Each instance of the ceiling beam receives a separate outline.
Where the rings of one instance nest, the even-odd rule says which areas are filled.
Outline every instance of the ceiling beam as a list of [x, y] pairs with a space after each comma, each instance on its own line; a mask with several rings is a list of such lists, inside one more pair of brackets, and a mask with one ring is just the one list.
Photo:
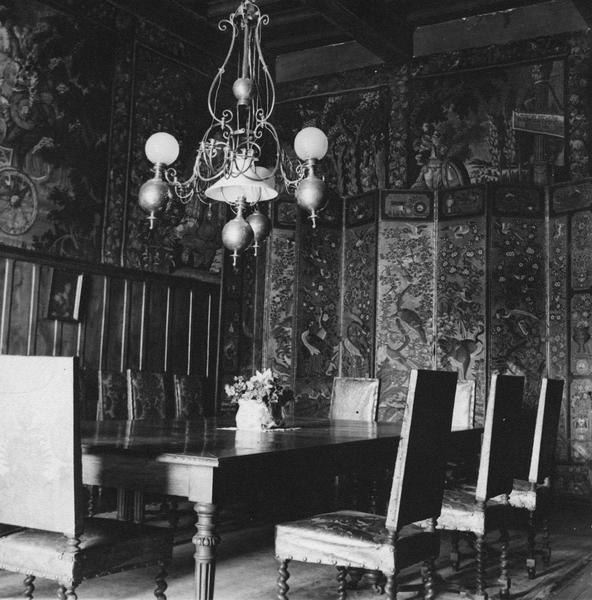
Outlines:
[[589, 0], [572, 0], [574, 5], [581, 15], [586, 22], [589, 27], [592, 27], [592, 5]]
[[[455, 20], [460, 18], [487, 14], [496, 12], [509, 10], [542, 3], [550, 1], [548, 0], [474, 0], [469, 3], [464, 0], [452, 0], [445, 3], [440, 2], [417, 9], [410, 8], [407, 17], [408, 23], [413, 26], [417, 26], [426, 25]], [[589, 0], [580, 0], [584, 3]]]
[[394, 18], [391, 11], [377, 9], [374, 1], [361, 2], [352, 0], [300, 0], [301, 3], [314, 9], [324, 18], [367, 49], [386, 62], [406, 60], [412, 56], [412, 29], [405, 21]]

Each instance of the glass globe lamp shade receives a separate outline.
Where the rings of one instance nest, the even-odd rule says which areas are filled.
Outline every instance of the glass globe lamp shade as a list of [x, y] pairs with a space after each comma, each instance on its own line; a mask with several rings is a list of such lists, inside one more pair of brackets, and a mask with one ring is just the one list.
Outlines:
[[[241, 197], [249, 205], [262, 201], [268, 201], [278, 196], [273, 177], [269, 177], [270, 171], [263, 167], [256, 167], [252, 159], [241, 158], [236, 161], [231, 173], [220, 178], [204, 192], [208, 198], [218, 201], [223, 201], [234, 205]], [[247, 165], [246, 160], [250, 160], [251, 164]]]
[[179, 145], [174, 136], [165, 132], [157, 132], [149, 137], [145, 144], [145, 153], [149, 161], [155, 164], [163, 164], [168, 166], [176, 160], [179, 154]]
[[320, 160], [326, 155], [328, 148], [328, 141], [327, 137], [323, 131], [315, 127], [305, 127], [297, 134], [294, 140], [294, 149], [298, 157], [301, 161], [314, 160]]

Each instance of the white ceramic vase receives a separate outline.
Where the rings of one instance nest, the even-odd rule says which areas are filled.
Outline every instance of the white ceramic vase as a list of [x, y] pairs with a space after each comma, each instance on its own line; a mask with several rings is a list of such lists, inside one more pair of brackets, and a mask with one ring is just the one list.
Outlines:
[[238, 409], [235, 417], [237, 430], [257, 430], [268, 429], [276, 424], [269, 408], [265, 403], [252, 400], [244, 400], [240, 399], [238, 402]]

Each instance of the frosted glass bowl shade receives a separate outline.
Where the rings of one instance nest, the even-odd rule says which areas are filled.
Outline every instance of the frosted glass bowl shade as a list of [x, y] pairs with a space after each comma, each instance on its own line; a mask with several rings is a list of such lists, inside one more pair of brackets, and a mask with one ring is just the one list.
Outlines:
[[320, 160], [326, 155], [328, 148], [328, 141], [327, 137], [323, 131], [315, 127], [305, 127], [297, 134], [294, 140], [294, 149], [299, 159], [303, 161], [310, 160]]
[[174, 136], [165, 132], [157, 132], [149, 137], [145, 144], [145, 153], [149, 161], [155, 164], [163, 164], [168, 166], [176, 160], [179, 154], [179, 145]]

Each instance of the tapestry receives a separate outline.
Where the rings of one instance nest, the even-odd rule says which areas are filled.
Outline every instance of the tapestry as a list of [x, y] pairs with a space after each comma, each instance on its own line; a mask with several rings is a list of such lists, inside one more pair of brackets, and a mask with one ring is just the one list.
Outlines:
[[102, 218], [107, 168], [107, 137], [109, 126], [114, 57], [113, 50], [113, 35], [110, 31], [64, 14], [37, 2], [9, 2], [0, 7], [0, 243], [79, 259], [96, 261], [100, 259]]
[[[378, 415], [381, 420], [398, 420], [403, 414], [410, 370], [414, 368], [434, 368], [433, 354], [434, 334], [433, 329], [434, 289], [433, 266], [435, 258], [435, 233], [432, 218], [432, 198], [423, 196], [428, 208], [424, 213], [430, 219], [413, 221], [403, 218], [380, 222], [378, 236], [376, 331], [376, 375], [381, 381]], [[400, 199], [404, 200], [407, 194], [401, 194]], [[409, 206], [413, 206], [416, 200], [412, 199]]]
[[390, 100], [388, 87], [380, 87], [375, 89], [337, 93], [330, 95], [312, 96], [283, 102], [278, 105], [274, 114], [274, 119], [285, 148], [293, 156], [293, 140], [298, 131], [305, 126], [317, 126], [325, 132], [329, 140], [328, 153], [320, 166], [325, 178], [327, 189], [339, 196], [352, 196], [379, 187], [384, 187], [387, 180], [386, 167], [388, 159], [388, 121]]
[[188, 177], [193, 168], [194, 149], [211, 121], [207, 107], [208, 76], [201, 72], [137, 43], [135, 60], [136, 82], [134, 101], [134, 123], [131, 146], [124, 257], [125, 266], [189, 276], [205, 271], [220, 272], [221, 254], [221, 229], [225, 220], [225, 210], [221, 203], [204, 204], [196, 196], [186, 204], [178, 202], [171, 203], [168, 210], [161, 214], [155, 228], [150, 231], [146, 215], [137, 204], [137, 194], [142, 183], [152, 176], [150, 164], [144, 154], [144, 143], [153, 132], [166, 131], [175, 136], [180, 144], [179, 158], [174, 165], [181, 179]]
[[[464, 174], [471, 183], [530, 181], [532, 174], [532, 166], [535, 160], [535, 133], [545, 130], [548, 121], [553, 123], [552, 135], [544, 135], [544, 158], [550, 165], [556, 180], [567, 177], [565, 154], [565, 60], [547, 60], [542, 62], [491, 67], [464, 71], [455, 69], [448, 73], [414, 77], [411, 82], [410, 141], [414, 157], [410, 161], [409, 168], [410, 182], [421, 183], [429, 159], [433, 157], [448, 161], [449, 166]], [[542, 122], [538, 114], [553, 115]], [[524, 128], [520, 124], [520, 115], [528, 122]]]
[[439, 217], [438, 221], [436, 277], [436, 349], [437, 367], [457, 371], [459, 380], [475, 380], [476, 388], [475, 424], [483, 424], [487, 385], [486, 376], [486, 320], [487, 286], [486, 249], [487, 223], [485, 211], [486, 192], [484, 186], [445, 191], [439, 194]]
[[[526, 379], [523, 404], [530, 408], [537, 405], [540, 386], [540, 379], [546, 368], [546, 332], [545, 231], [541, 192], [532, 188], [507, 187], [501, 186], [494, 190], [490, 248], [491, 276], [490, 308], [491, 316], [490, 351], [491, 355], [491, 372], [524, 375]], [[533, 193], [541, 199], [539, 213], [532, 210], [533, 203], [539, 205], [533, 199]], [[511, 193], [514, 199], [506, 211], [505, 197]]]

